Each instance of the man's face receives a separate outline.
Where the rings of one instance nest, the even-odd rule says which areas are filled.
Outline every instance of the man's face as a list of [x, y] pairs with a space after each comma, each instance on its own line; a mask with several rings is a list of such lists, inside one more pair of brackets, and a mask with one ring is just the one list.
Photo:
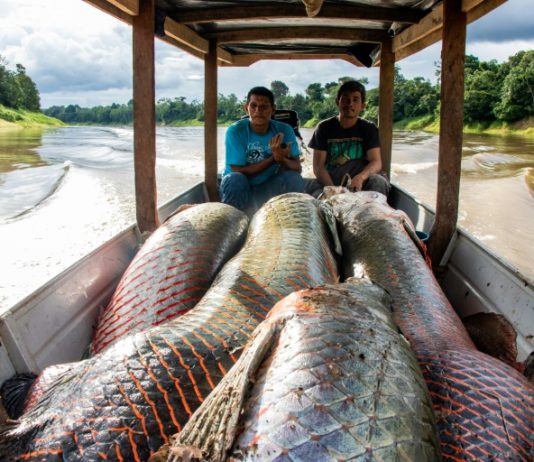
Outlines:
[[361, 94], [358, 90], [353, 92], [348, 92], [342, 93], [340, 97], [337, 105], [341, 116], [345, 118], [357, 118], [364, 108], [364, 104], [362, 100]]
[[252, 94], [249, 101], [245, 105], [245, 110], [249, 116], [253, 128], [264, 128], [268, 126], [271, 117], [275, 109], [273, 105], [271, 105], [269, 98], [265, 96]]

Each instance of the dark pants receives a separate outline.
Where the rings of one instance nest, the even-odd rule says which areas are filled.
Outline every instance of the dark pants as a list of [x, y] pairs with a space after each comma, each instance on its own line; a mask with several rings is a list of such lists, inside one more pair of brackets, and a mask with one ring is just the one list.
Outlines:
[[[368, 162], [363, 160], [352, 160], [341, 166], [336, 167], [328, 171], [335, 186], [346, 185], [346, 184], [342, 182], [347, 174], [351, 179], [358, 174], [364, 169]], [[380, 172], [377, 174], [373, 174], [363, 183], [363, 190], [370, 191], [376, 191], [383, 194], [387, 197], [391, 187], [386, 172]], [[318, 180], [314, 180], [309, 184], [307, 185], [306, 192], [316, 197], [320, 195], [324, 186]]]
[[278, 173], [259, 185], [251, 185], [247, 176], [241, 173], [235, 172], [225, 175], [222, 179], [220, 187], [221, 202], [231, 205], [246, 212], [251, 215], [272, 197], [289, 192], [304, 192], [304, 182], [302, 176], [297, 171], [285, 170]]

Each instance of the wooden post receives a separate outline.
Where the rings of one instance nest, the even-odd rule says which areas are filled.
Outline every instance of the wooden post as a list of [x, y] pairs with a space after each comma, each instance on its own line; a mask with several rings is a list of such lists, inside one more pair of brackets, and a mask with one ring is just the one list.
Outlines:
[[216, 40], [210, 40], [208, 53], [205, 58], [205, 98], [204, 109], [205, 117], [204, 121], [205, 169], [205, 183], [210, 202], [219, 200], [217, 182], [217, 44]]
[[154, 49], [155, 15], [154, 0], [139, 0], [139, 15], [132, 18], [133, 22], [133, 102], [134, 156], [136, 205], [136, 215], [138, 228], [142, 234], [154, 231], [159, 224], [157, 208], [157, 193], [155, 167], [156, 155], [155, 114], [155, 53]]
[[381, 43], [380, 68], [379, 97], [379, 131], [381, 150], [382, 164], [382, 168], [390, 177], [391, 169], [392, 145], [393, 127], [393, 116], [395, 61], [395, 55], [392, 50], [392, 39], [387, 39]]
[[463, 129], [464, 83], [465, 43], [466, 39], [466, 15], [462, 10], [462, 0], [444, 0], [443, 36], [441, 74], [441, 104], [437, 191], [436, 216], [430, 235], [428, 247], [434, 266], [438, 266], [456, 230], [458, 211], [462, 153]]

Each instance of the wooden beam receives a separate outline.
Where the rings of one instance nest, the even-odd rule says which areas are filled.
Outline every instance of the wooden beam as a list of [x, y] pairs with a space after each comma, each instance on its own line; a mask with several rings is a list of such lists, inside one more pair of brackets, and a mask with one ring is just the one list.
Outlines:
[[208, 39], [216, 39], [219, 44], [234, 43], [242, 43], [258, 41], [272, 41], [288, 39], [323, 39], [353, 41], [371, 42], [380, 43], [385, 37], [386, 33], [382, 30], [327, 27], [271, 27], [267, 28], [257, 28], [243, 29], [231, 31], [205, 34]]
[[396, 53], [401, 49], [410, 45], [420, 40], [436, 31], [440, 31], [440, 35], [443, 24], [443, 8], [441, 4], [436, 8], [417, 24], [408, 28], [394, 37], [392, 47], [393, 52]]
[[421, 39], [413, 42], [395, 52], [395, 61], [397, 62], [422, 50], [438, 42], [442, 39], [442, 27], [425, 36]]
[[[278, 3], [270, 5], [253, 5], [212, 8], [192, 10], [181, 12], [174, 19], [182, 24], [189, 23], [199, 23], [214, 22], [214, 17], [219, 22], [247, 20], [260, 20], [278, 18], [293, 19], [308, 18], [304, 5], [300, 4]], [[365, 6], [337, 5], [323, 4], [320, 13], [314, 18], [390, 22], [398, 22], [412, 24], [419, 22], [425, 14], [420, 11], [408, 8], [386, 8]]]
[[507, 0], [463, 0], [463, 9], [467, 14], [467, 23], [469, 24], [490, 12], [499, 6], [507, 2]]
[[157, 193], [155, 167], [156, 162], [155, 107], [155, 57], [154, 44], [155, 22], [155, 0], [140, 0], [138, 16], [133, 17], [133, 38], [132, 42], [133, 58], [133, 99], [134, 157], [137, 225], [142, 234], [154, 231], [159, 224], [157, 205]]
[[428, 249], [434, 266], [438, 266], [456, 230], [458, 212], [463, 134], [464, 80], [465, 48], [467, 19], [460, 0], [444, 0], [443, 16], [444, 20], [441, 73], [441, 101], [437, 196], [435, 220], [432, 227], [428, 244]]
[[110, 3], [122, 11], [132, 16], [137, 16], [139, 13], [139, 0], [108, 0], [109, 4]]
[[217, 45], [215, 41], [210, 41], [208, 53], [205, 58], [205, 81], [204, 112], [205, 116], [204, 120], [205, 168], [205, 183], [209, 198], [212, 202], [219, 200], [217, 183]]
[[381, 44], [379, 90], [379, 131], [381, 150], [382, 168], [390, 177], [391, 169], [393, 122], [394, 84], [395, 66], [395, 55], [392, 50], [392, 39], [387, 39]]
[[218, 46], [217, 53], [217, 58], [219, 63], [222, 64], [233, 64], [234, 60], [234, 55], [219, 47]]
[[122, 10], [113, 5], [106, 0], [83, 0], [104, 12], [128, 24], [132, 25], [132, 17], [128, 14]]
[[[442, 3], [417, 24], [409, 27], [395, 37], [393, 41], [393, 50], [395, 54], [395, 58], [397, 62], [422, 50], [442, 39], [443, 23], [443, 5]], [[476, 20], [493, 10], [508, 0], [462, 0], [462, 11], [467, 14], [467, 24]]]
[[191, 49], [198, 51], [204, 55], [208, 53], [209, 45], [208, 41], [200, 36], [188, 27], [178, 23], [169, 17], [167, 17], [164, 24], [165, 30], [165, 34], [180, 43]]
[[[299, 54], [295, 53], [270, 53], [266, 54], [234, 55], [231, 66], [242, 67], [246, 67], [262, 60], [326, 60], [339, 59], [350, 63], [359, 67], [364, 67], [361, 63], [352, 56], [344, 53], [340, 53], [336, 54], [332, 53], [326, 53], [322, 54], [316, 53]], [[222, 62], [219, 64], [224, 67], [226, 64]]]

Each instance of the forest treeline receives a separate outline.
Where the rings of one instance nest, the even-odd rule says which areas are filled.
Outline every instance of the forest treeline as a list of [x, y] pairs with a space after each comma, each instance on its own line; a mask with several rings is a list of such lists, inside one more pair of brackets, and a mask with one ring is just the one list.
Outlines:
[[[466, 123], [491, 123], [496, 121], [513, 122], [534, 115], [534, 50], [519, 52], [500, 65], [495, 60], [481, 61], [475, 56], [467, 55], [465, 63], [465, 88], [464, 119]], [[340, 84], [352, 77], [341, 77], [336, 81], [325, 83], [311, 83], [302, 94], [291, 95], [288, 85], [278, 80], [271, 82], [271, 89], [275, 95], [278, 108], [297, 110], [302, 125], [313, 125], [319, 120], [333, 115], [337, 112], [335, 104], [335, 95]], [[421, 77], [406, 79], [396, 67], [395, 76], [393, 118], [395, 122], [416, 118], [428, 117], [430, 122], [439, 115], [440, 83], [433, 84], [428, 80]], [[133, 123], [133, 101], [126, 103], [84, 108], [77, 105], [55, 106], [42, 110], [45, 114], [71, 124], [111, 124], [124, 125]], [[9, 107], [39, 111], [39, 92], [22, 65], [17, 64], [16, 71], [9, 71], [0, 55], [0, 104]], [[164, 125], [178, 125], [203, 121], [204, 111], [203, 103], [196, 100], [188, 102], [185, 96], [164, 98], [157, 101], [156, 106], [157, 123]], [[226, 95], [218, 94], [218, 122], [223, 124], [238, 120], [243, 114], [243, 101], [234, 94]], [[367, 107], [363, 117], [376, 121], [378, 117], [378, 89], [369, 89], [367, 96]], [[368, 85], [368, 80], [362, 77], [361, 82]], [[435, 75], [441, 75], [438, 67]]]
[[30, 77], [26, 73], [25, 67], [17, 63], [15, 71], [9, 70], [5, 58], [0, 55], [0, 105], [14, 109], [23, 109], [34, 112], [40, 112], [40, 96], [36, 85]]

